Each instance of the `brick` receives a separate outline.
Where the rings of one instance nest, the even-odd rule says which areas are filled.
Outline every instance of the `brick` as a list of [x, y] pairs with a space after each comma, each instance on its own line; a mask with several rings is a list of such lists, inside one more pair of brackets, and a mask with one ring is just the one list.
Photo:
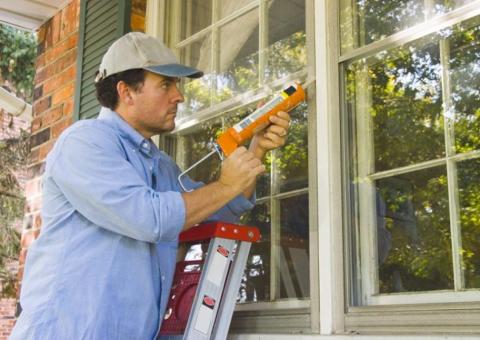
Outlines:
[[42, 99], [35, 102], [34, 103], [33, 108], [33, 112], [34, 116], [36, 116], [40, 114], [46, 110], [51, 107], [52, 101], [51, 95]]
[[34, 84], [37, 85], [41, 84], [48, 76], [48, 68], [46, 67], [42, 68], [40, 68], [36, 70], [36, 72], [34, 80]]
[[39, 159], [39, 148], [37, 148], [32, 150], [31, 150], [29, 154], [28, 159], [29, 164], [33, 164], [38, 163]]
[[38, 116], [34, 118], [33, 117], [31, 124], [31, 132], [34, 133], [41, 129], [42, 125], [42, 118]]
[[59, 88], [64, 84], [68, 83], [75, 80], [76, 70], [76, 65], [72, 65], [57, 75], [45, 81], [43, 85], [43, 89], [45, 94], [49, 94]]
[[54, 125], [52, 127], [52, 139], [57, 139], [63, 131], [71, 125], [72, 125], [73, 121], [73, 117], [67, 117], [65, 118]]
[[63, 107], [63, 116], [67, 117], [69, 116], [73, 116], [74, 110], [74, 98], [71, 98], [64, 102]]
[[52, 24], [52, 32], [51, 30], [52, 36], [52, 46], [59, 42], [60, 38], [61, 22], [61, 13], [59, 12], [53, 17]]
[[32, 229], [24, 231], [23, 232], [21, 238], [21, 247], [24, 248], [28, 248], [33, 241], [38, 237], [39, 233], [39, 229]]
[[74, 31], [77, 26], [76, 19], [77, 21], [77, 8], [76, 3], [72, 2], [62, 10], [61, 15], [61, 32], [60, 34], [61, 38], [62, 38]]
[[28, 249], [23, 248], [20, 253], [19, 260], [19, 264], [22, 265], [26, 262], [25, 261], [27, 255]]
[[43, 43], [45, 39], [46, 27], [47, 26], [43, 25], [39, 28], [37, 35], [37, 38], [38, 42]]
[[39, 86], [38, 86], [34, 88], [33, 99], [34, 101], [37, 100], [42, 97], [43, 93], [43, 86], [41, 85]]
[[39, 70], [37, 69], [41, 68], [45, 66], [45, 58], [44, 54], [38, 54], [37, 52], [37, 56], [35, 60], [36, 69]]
[[40, 213], [38, 213], [34, 215], [33, 226], [33, 228], [39, 231], [41, 227], [42, 221]]
[[42, 120], [41, 121], [41, 125], [45, 127], [49, 126], [53, 123], [57, 121], [62, 117], [63, 113], [63, 105], [60, 105], [46, 112], [41, 116]]
[[35, 134], [31, 135], [30, 140], [30, 146], [33, 148], [44, 143], [50, 139], [50, 128], [47, 128]]
[[73, 98], [74, 94], [74, 88], [75, 83], [73, 82], [68, 83], [70, 84], [65, 85], [60, 89], [53, 94], [52, 99], [52, 105], [55, 106], [60, 103], [70, 98]]
[[41, 55], [45, 50], [45, 41], [41, 42], [37, 45], [37, 55]]
[[51, 150], [53, 147], [55, 141], [54, 140], [50, 140], [49, 142], [42, 144], [39, 148], [39, 153], [38, 157], [41, 161], [45, 160], [48, 154]]
[[55, 46], [45, 52], [45, 63], [48, 64], [57, 59], [65, 54], [65, 52], [77, 46], [78, 36], [76, 35], [72, 35]]

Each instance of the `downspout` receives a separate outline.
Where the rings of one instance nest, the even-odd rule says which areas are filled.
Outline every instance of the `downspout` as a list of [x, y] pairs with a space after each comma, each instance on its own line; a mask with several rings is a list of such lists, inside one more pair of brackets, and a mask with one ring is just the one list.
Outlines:
[[7, 112], [26, 121], [30, 122], [32, 119], [32, 106], [8, 91], [1, 87], [0, 88], [0, 108], [4, 109]]

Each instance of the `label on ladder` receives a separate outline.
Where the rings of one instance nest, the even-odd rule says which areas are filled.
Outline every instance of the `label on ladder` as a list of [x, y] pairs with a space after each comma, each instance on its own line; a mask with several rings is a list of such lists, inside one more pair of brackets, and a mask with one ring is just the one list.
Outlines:
[[195, 325], [195, 329], [204, 334], [207, 334], [211, 323], [213, 318], [213, 312], [215, 305], [216, 301], [212, 298], [206, 295], [204, 295], [202, 302]]
[[222, 284], [223, 273], [227, 270], [227, 266], [229, 265], [228, 258], [229, 254], [229, 250], [219, 245], [214, 255], [212, 263], [211, 268], [208, 273], [207, 280], [218, 286]]

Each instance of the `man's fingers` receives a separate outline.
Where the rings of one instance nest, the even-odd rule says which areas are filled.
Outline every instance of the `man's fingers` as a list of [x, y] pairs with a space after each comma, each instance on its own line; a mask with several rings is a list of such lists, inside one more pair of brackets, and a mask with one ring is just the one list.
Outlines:
[[270, 117], [270, 122], [276, 125], [286, 128], [288, 128], [290, 124], [290, 116], [286, 113], [282, 111], [279, 111], [277, 114]]
[[287, 130], [287, 128], [276, 125], [272, 125], [268, 128], [267, 132], [271, 132], [278, 135], [279, 136], [283, 137], [283, 136], [287, 135], [288, 128]]

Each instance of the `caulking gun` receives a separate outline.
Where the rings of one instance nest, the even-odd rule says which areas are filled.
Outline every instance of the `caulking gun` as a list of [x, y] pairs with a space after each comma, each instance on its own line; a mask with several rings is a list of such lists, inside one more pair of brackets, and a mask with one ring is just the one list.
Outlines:
[[180, 185], [185, 192], [192, 191], [185, 188], [182, 182], [182, 177], [192, 169], [212, 155], [218, 153], [219, 157], [223, 160], [223, 155], [228, 156], [239, 146], [246, 142], [256, 133], [264, 129], [270, 125], [269, 117], [280, 111], [290, 111], [302, 102], [305, 98], [305, 91], [298, 82], [289, 86], [274, 97], [238, 123], [224, 132], [219, 136], [214, 144], [214, 149], [179, 175], [178, 180]]

